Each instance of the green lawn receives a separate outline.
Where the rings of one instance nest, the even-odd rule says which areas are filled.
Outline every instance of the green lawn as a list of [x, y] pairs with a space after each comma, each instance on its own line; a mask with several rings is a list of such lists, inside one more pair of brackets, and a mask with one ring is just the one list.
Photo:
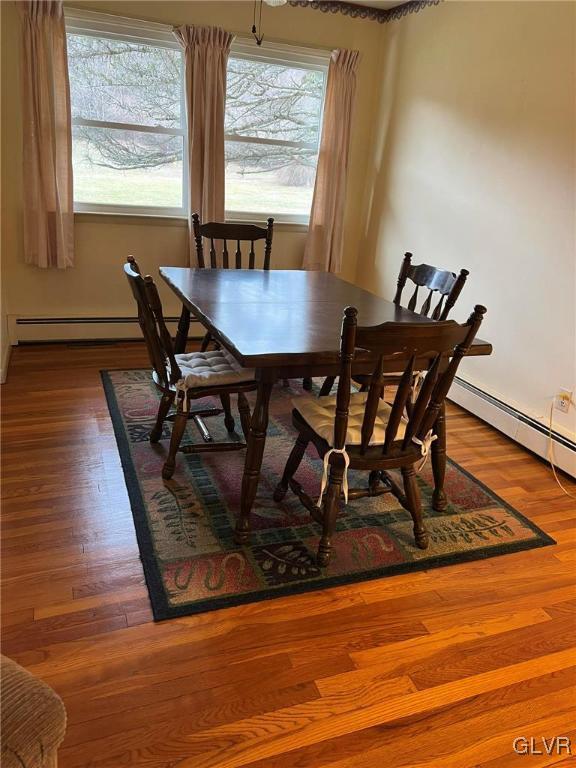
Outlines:
[[[74, 170], [74, 197], [76, 202], [140, 206], [181, 207], [181, 193], [180, 170], [175, 167], [153, 170], [120, 171], [75, 163]], [[295, 214], [309, 214], [313, 191], [311, 187], [297, 187], [280, 185], [272, 174], [263, 173], [246, 176], [228, 174], [226, 189], [226, 210], [259, 212], [264, 215], [281, 212]]]

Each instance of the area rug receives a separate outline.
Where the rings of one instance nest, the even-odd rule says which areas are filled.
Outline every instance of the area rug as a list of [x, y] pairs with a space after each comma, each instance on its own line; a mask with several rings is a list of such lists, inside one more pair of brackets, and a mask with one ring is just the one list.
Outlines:
[[[147, 585], [155, 619], [160, 620], [293, 594], [545, 546], [555, 541], [452, 461], [448, 462], [445, 487], [450, 504], [441, 514], [431, 508], [432, 478], [429, 463], [420, 473], [419, 480], [430, 543], [426, 551], [414, 546], [411, 517], [391, 494], [355, 500], [346, 506], [337, 524], [332, 561], [326, 569], [317, 568], [314, 558], [321, 530], [290, 491], [280, 505], [271, 499], [296, 436], [291, 424], [292, 399], [311, 396], [302, 391], [301, 380], [274, 389], [271, 400], [269, 428], [258, 495], [252, 513], [252, 533], [250, 546], [237, 547], [232, 536], [238, 508], [245, 452], [178, 455], [175, 474], [169, 482], [160, 478], [172, 426], [167, 422], [161, 442], [153, 446], [147, 439], [157, 413], [158, 393], [147, 370], [114, 370], [101, 372], [126, 481]], [[318, 496], [322, 465], [311, 449], [305, 456], [296, 477], [312, 497]], [[215, 439], [229, 439], [220, 416], [206, 420]], [[365, 474], [350, 472], [350, 487], [366, 485]], [[195, 425], [190, 422], [186, 439], [200, 441]]]

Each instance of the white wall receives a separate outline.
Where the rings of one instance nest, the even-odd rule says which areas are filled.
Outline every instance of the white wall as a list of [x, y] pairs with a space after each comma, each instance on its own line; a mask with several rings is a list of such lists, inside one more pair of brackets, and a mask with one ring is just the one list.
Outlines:
[[[561, 387], [576, 387], [575, 145], [575, 39], [576, 4], [558, 2], [448, 2], [386, 26], [382, 48], [380, 106], [372, 139], [374, 148], [365, 200], [369, 213], [356, 274], [357, 283], [387, 296], [392, 296], [403, 251], [414, 252], [415, 259], [453, 269], [468, 268], [471, 275], [453, 316], [463, 320], [476, 302], [487, 305], [488, 313], [480, 335], [494, 343], [493, 357], [466, 361], [460, 369], [463, 378], [544, 422], [552, 396]], [[555, 411], [555, 427], [576, 438], [574, 410], [567, 417]]]

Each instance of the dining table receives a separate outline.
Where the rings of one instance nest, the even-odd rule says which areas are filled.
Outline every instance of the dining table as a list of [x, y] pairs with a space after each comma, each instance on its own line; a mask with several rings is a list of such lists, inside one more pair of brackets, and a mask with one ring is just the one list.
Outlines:
[[[339, 354], [342, 319], [345, 307], [353, 306], [358, 309], [360, 326], [372, 326], [388, 322], [403, 323], [425, 323], [430, 319], [365, 290], [331, 273], [300, 270], [277, 270], [184, 268], [160, 267], [160, 275], [183, 304], [175, 341], [176, 354], [185, 351], [192, 316], [201, 323], [215, 341], [227, 349], [242, 366], [254, 370], [257, 383], [256, 400], [252, 413], [244, 466], [239, 513], [236, 526], [236, 541], [241, 544], [249, 540], [251, 511], [257, 492], [265, 445], [272, 389], [277, 380], [337, 376], [340, 368]], [[434, 483], [432, 507], [441, 512], [448, 504], [444, 488], [446, 465], [446, 431], [444, 403], [433, 428], [437, 439], [432, 443], [431, 456]], [[358, 352], [353, 363], [353, 374], [370, 374], [375, 361], [366, 353]], [[471, 356], [491, 355], [492, 344], [476, 338], [467, 353]], [[396, 373], [397, 365], [392, 358], [383, 362], [383, 373]], [[429, 360], [424, 358], [415, 362], [415, 370], [426, 370]]]

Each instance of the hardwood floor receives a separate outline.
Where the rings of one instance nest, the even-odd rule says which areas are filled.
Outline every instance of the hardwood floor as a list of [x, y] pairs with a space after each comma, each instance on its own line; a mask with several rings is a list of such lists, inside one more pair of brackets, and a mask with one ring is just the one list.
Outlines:
[[[145, 367], [146, 355], [142, 343], [103, 346], [40, 346], [14, 349], [7, 385], [2, 386], [3, 554], [3, 651], [52, 685], [64, 699], [68, 712], [68, 732], [60, 753], [60, 768], [143, 766], [286, 768], [373, 768], [406, 766], [453, 768], [569, 765], [567, 752], [546, 754], [541, 737], [570, 736], [576, 754], [575, 686], [575, 619], [576, 504], [557, 487], [547, 466], [455, 405], [448, 410], [448, 453], [557, 540], [558, 546], [156, 623], [152, 622], [123, 476], [99, 375], [100, 368]], [[534, 736], [540, 755], [514, 754], [513, 738]]]

